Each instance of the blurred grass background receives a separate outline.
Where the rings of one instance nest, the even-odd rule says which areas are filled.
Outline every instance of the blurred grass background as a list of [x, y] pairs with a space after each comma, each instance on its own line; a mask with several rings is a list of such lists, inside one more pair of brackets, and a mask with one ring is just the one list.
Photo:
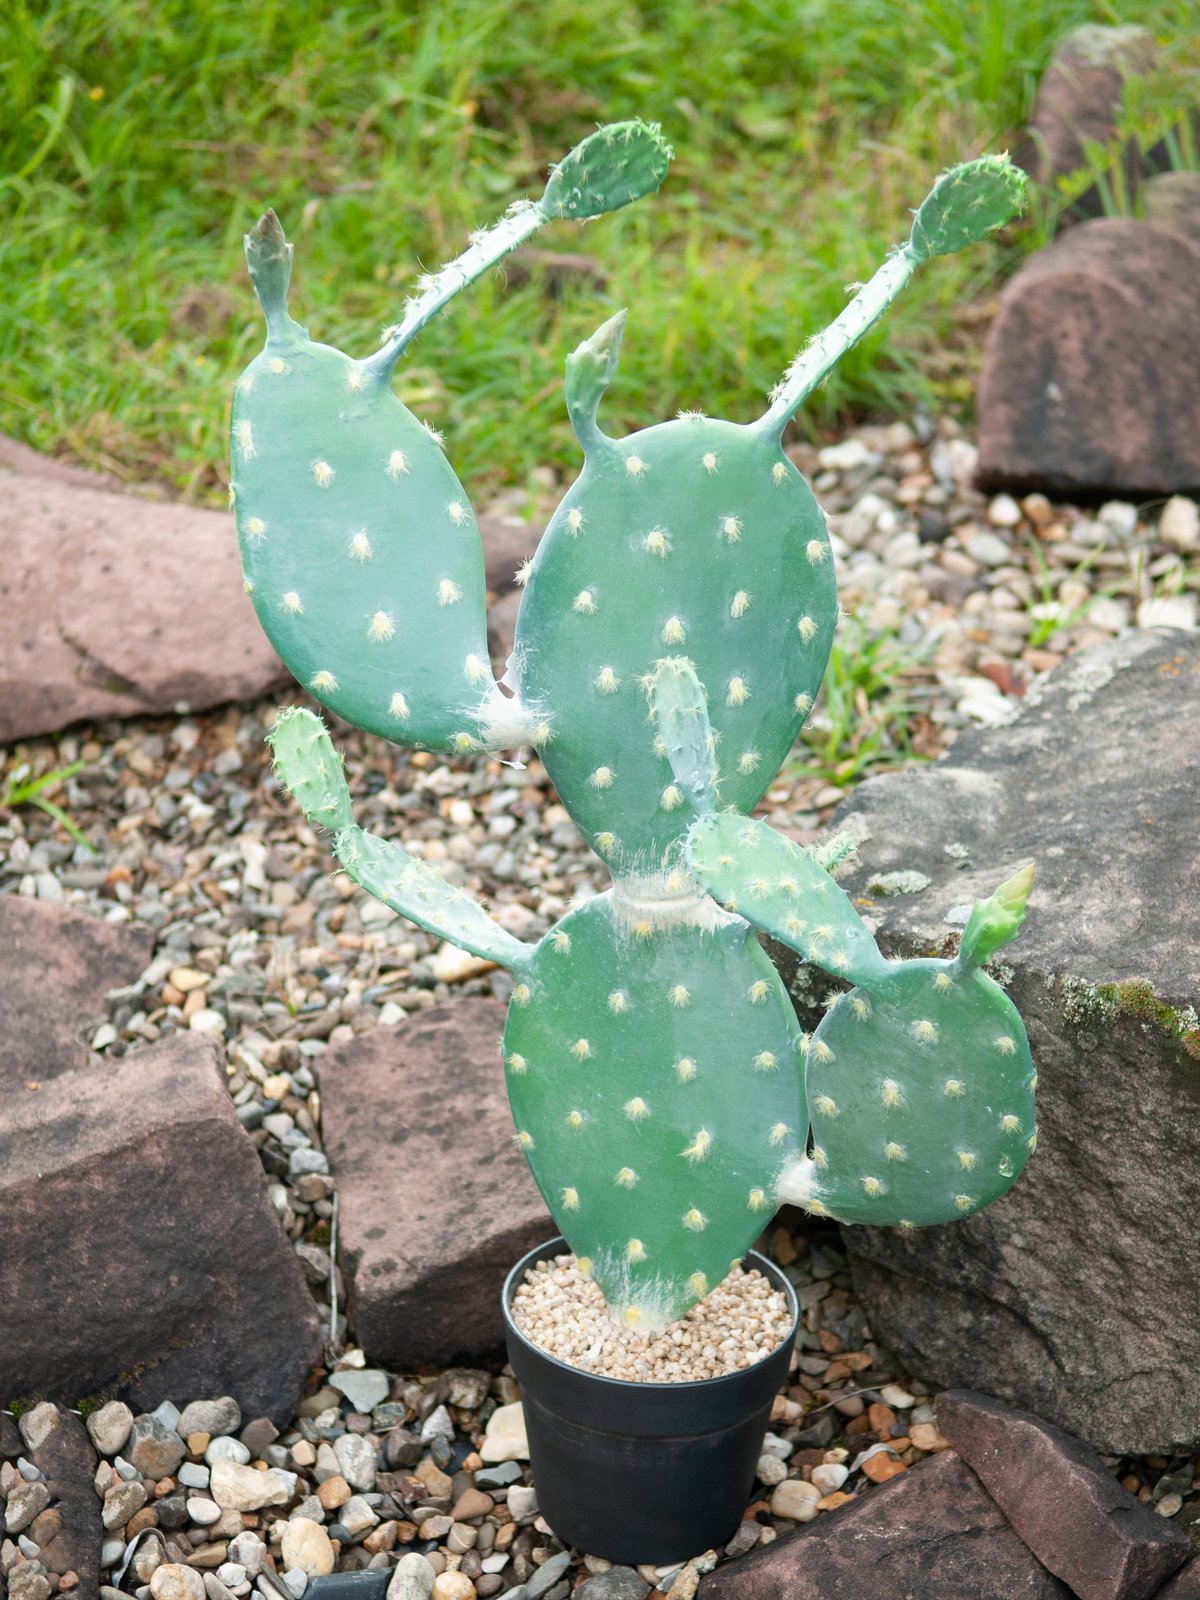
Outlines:
[[[38, 448], [208, 500], [224, 493], [228, 390], [262, 334], [241, 258], [241, 234], [270, 203], [298, 245], [291, 308], [316, 337], [365, 354], [394, 317], [415, 274], [450, 257], [514, 198], [540, 192], [547, 165], [600, 122], [639, 114], [662, 123], [678, 154], [661, 196], [607, 219], [544, 231], [537, 247], [596, 258], [603, 272], [496, 273], [424, 334], [397, 377], [402, 398], [447, 436], [448, 453], [479, 505], [498, 486], [529, 484], [539, 464], [573, 473], [577, 463], [560, 392], [563, 355], [620, 305], [631, 307], [620, 376], [604, 407], [612, 431], [643, 426], [695, 405], [742, 421], [754, 415], [792, 352], [844, 304], [846, 284], [870, 276], [939, 169], [1012, 140], [1030, 112], [1039, 76], [1059, 38], [1081, 21], [1144, 23], [1160, 41], [1161, 71], [1135, 98], [1146, 129], [1168, 127], [1198, 94], [1193, 0], [751, 0], [447, 1], [435, 4], [245, 0], [5, 0], [0, 12], [0, 428]], [[1046, 197], [1024, 230], [931, 267], [807, 408], [802, 425], [817, 435], [863, 415], [968, 406], [982, 316], [1003, 273], [1053, 229], [1054, 201]]]

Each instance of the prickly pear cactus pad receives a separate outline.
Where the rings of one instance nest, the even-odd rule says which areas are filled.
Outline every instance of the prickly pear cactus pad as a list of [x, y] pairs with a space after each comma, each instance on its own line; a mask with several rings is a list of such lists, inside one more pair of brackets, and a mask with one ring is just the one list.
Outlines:
[[985, 973], [947, 961], [911, 960], [840, 997], [808, 1042], [806, 1084], [813, 1131], [810, 1159], [782, 1182], [781, 1195], [846, 1222], [922, 1226], [959, 1220], [1003, 1195], [1023, 1169], [1036, 1145], [1034, 1094], [1036, 1080], [1024, 1027], [1009, 998]]
[[869, 982], [886, 972], [889, 965], [845, 893], [812, 854], [761, 822], [724, 812], [701, 819], [693, 826], [687, 841], [687, 863], [700, 882], [725, 908], [739, 913], [831, 974], [856, 982]]
[[552, 740], [540, 751], [561, 798], [590, 844], [616, 873], [657, 871], [669, 846], [683, 835], [695, 814], [674, 779], [664, 747], [647, 738], [647, 685], [659, 658], [685, 652], [708, 691], [723, 802], [747, 812], [773, 779], [812, 704], [827, 663], [838, 609], [826, 523], [805, 481], [773, 438], [739, 425], [694, 416], [659, 425], [617, 442], [601, 434], [594, 420], [595, 403], [613, 369], [622, 319], [614, 319], [576, 353], [569, 367], [568, 400], [585, 455], [582, 473], [557, 509], [533, 561], [518, 617], [514, 666], [524, 701], [554, 704]]
[[[595, 133], [555, 169], [541, 201], [517, 206], [493, 229], [477, 236], [464, 256], [425, 281], [378, 353], [361, 361], [312, 340], [286, 311], [292, 249], [272, 211], [245, 238], [247, 262], [267, 323], [267, 343], [237, 384], [232, 420], [232, 485], [246, 585], [270, 642], [299, 681], [341, 717], [394, 741], [463, 753], [489, 737], [496, 696], [488, 663], [482, 547], [469, 498], [442, 453], [440, 441], [391, 392], [391, 374], [400, 353], [435, 311], [541, 225], [557, 216], [586, 218], [625, 204], [659, 185], [671, 153], [656, 127], [634, 121]], [[532, 718], [520, 734], [535, 741], [540, 719]]]
[[626, 901], [615, 891], [587, 901], [546, 936], [517, 982], [504, 1036], [503, 1060], [517, 1136], [550, 1209], [576, 1255], [586, 1261], [616, 1314], [645, 1329], [673, 1320], [720, 1280], [752, 1244], [775, 1209], [775, 1182], [784, 1164], [803, 1152], [807, 1130], [795, 1014], [778, 977], [746, 923], [701, 900], [703, 924], [671, 919], [661, 900], [650, 906]]

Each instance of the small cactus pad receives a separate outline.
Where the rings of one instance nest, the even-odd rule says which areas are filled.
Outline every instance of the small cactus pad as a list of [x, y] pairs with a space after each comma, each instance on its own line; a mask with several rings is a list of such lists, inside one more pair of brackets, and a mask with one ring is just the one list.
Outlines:
[[717, 900], [830, 973], [853, 982], [868, 983], [888, 972], [889, 965], [843, 890], [810, 852], [774, 831], [766, 823], [724, 812], [696, 821], [687, 840], [687, 862], [692, 873]]
[[980, 240], [1024, 209], [1026, 190], [1026, 175], [1003, 155], [987, 156], [956, 166], [942, 175], [916, 213], [908, 247], [921, 262], [934, 256], [952, 253]]
[[919, 1227], [959, 1220], [1000, 1197], [1022, 1172], [1036, 1143], [1033, 1067], [1024, 1027], [1009, 998], [986, 974], [945, 961], [918, 959], [893, 964], [887, 973], [837, 999], [807, 1044], [806, 1088], [813, 1131], [810, 1155], [784, 1178], [778, 1197], [846, 1222]]
[[658, 124], [649, 124], [638, 119], [603, 127], [580, 143], [554, 168], [540, 203], [545, 216], [582, 220], [613, 211], [660, 188], [673, 154]]
[[666, 748], [648, 723], [647, 693], [658, 661], [674, 652], [689, 657], [709, 696], [722, 801], [747, 812], [770, 784], [808, 713], [828, 660], [837, 613], [833, 563], [825, 521], [804, 479], [773, 440], [747, 427], [694, 416], [655, 426], [620, 441], [608, 440], [594, 424], [595, 405], [613, 367], [620, 326], [615, 318], [568, 365], [568, 405], [585, 454], [583, 471], [556, 511], [534, 557], [517, 623], [514, 665], [523, 701], [553, 706], [553, 737], [541, 755], [570, 816], [615, 874], [654, 872], [696, 814], [674, 780]]
[[707, 924], [664, 916], [665, 901], [624, 902], [615, 891], [586, 901], [543, 939], [513, 994], [503, 1045], [506, 1080], [517, 1133], [540, 1189], [572, 1249], [588, 1264], [616, 1315], [647, 1330], [681, 1315], [745, 1253], [774, 1212], [773, 1188], [786, 1159], [802, 1153], [807, 1120], [801, 1093], [796, 1016], [777, 975], [747, 925], [702, 899], [677, 902]]
[[281, 711], [267, 737], [281, 781], [300, 805], [308, 821], [315, 826], [337, 832], [352, 824], [350, 792], [344, 775], [342, 759], [321, 719], [306, 709], [291, 707]]
[[960, 967], [983, 965], [1001, 948], [1015, 938], [1023, 922], [1028, 898], [1033, 882], [1035, 869], [1031, 863], [1009, 879], [987, 900], [974, 902], [961, 938], [957, 960]]
[[654, 671], [648, 697], [651, 717], [665, 745], [672, 772], [688, 803], [698, 815], [708, 815], [717, 803], [718, 776], [715, 750], [716, 742], [708, 719], [706, 697], [690, 660], [670, 657], [660, 661]]

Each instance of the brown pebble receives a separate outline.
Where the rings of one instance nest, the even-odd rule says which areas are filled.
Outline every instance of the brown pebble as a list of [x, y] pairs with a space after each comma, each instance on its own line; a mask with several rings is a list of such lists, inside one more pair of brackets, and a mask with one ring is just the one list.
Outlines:
[[888, 1441], [897, 1454], [902, 1455], [911, 1448], [911, 1440], [906, 1436], [893, 1436]]
[[418, 1536], [418, 1527], [408, 1520], [400, 1520], [395, 1523], [395, 1538], [397, 1543], [409, 1543]]
[[227, 1558], [228, 1544], [222, 1543], [204, 1545], [192, 1551], [187, 1558], [187, 1564], [193, 1568], [214, 1569], [224, 1564]]
[[1120, 1481], [1123, 1487], [1131, 1494], [1136, 1494], [1142, 1486], [1140, 1478], [1136, 1473], [1129, 1473], [1122, 1477]]
[[873, 1432], [868, 1415], [863, 1414], [849, 1419], [844, 1431], [847, 1435], [860, 1437]]
[[211, 1434], [207, 1432], [197, 1432], [188, 1435], [186, 1441], [188, 1453], [195, 1458], [199, 1458], [203, 1456], [211, 1440]]
[[874, 1483], [882, 1483], [903, 1473], [906, 1469], [903, 1463], [886, 1451], [881, 1451], [864, 1462], [861, 1469], [866, 1477]]
[[59, 1576], [59, 1587], [60, 1591], [70, 1591], [77, 1587], [80, 1581], [79, 1576], [75, 1571], [70, 1570]]
[[834, 1408], [843, 1415], [851, 1418], [860, 1416], [865, 1412], [865, 1406], [863, 1400], [856, 1395], [834, 1401]]
[[382, 1523], [363, 1539], [363, 1547], [372, 1555], [393, 1550], [397, 1539], [398, 1523], [394, 1520], [389, 1520]]
[[426, 1457], [415, 1467], [413, 1475], [420, 1481], [429, 1497], [435, 1500], [450, 1500], [452, 1493], [452, 1479], [438, 1468], [430, 1457]]
[[463, 1459], [462, 1466], [462, 1470], [473, 1473], [479, 1470], [484, 1464], [481, 1455], [476, 1451], [472, 1451]]
[[[153, 1484], [153, 1493], [156, 1498], [163, 1498], [173, 1493], [176, 1487], [175, 1479], [168, 1476]], [[148, 1482], [146, 1487], [151, 1488]]]
[[481, 1490], [472, 1487], [467, 1489], [459, 1496], [454, 1505], [451, 1514], [455, 1522], [467, 1522], [486, 1515], [494, 1508], [495, 1502], [492, 1496]]
[[897, 1419], [895, 1411], [890, 1407], [877, 1401], [869, 1405], [867, 1413], [871, 1430], [882, 1438], [887, 1437]]
[[352, 1496], [352, 1491], [347, 1481], [340, 1475], [334, 1475], [317, 1486], [316, 1492], [318, 1500], [325, 1510], [334, 1510], [348, 1503]]
[[932, 1452], [942, 1451], [949, 1448], [949, 1442], [933, 1423], [915, 1423], [910, 1426], [909, 1435], [912, 1445], [921, 1450]]
[[124, 1536], [127, 1542], [131, 1542], [139, 1534], [147, 1529], [157, 1527], [159, 1522], [158, 1510], [151, 1506], [145, 1506], [131, 1517], [125, 1527]]
[[817, 1511], [829, 1511], [849, 1502], [854, 1499], [853, 1495], [839, 1490], [825, 1496], [817, 1502]]
[[843, 1380], [851, 1375], [851, 1368], [843, 1360], [835, 1360], [829, 1364], [824, 1373], [822, 1381], [828, 1384], [833, 1384]]

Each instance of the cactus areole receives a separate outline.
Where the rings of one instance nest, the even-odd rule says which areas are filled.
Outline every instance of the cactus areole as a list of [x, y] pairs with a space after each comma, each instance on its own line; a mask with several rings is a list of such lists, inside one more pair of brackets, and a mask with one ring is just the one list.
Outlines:
[[[575, 908], [535, 946], [516, 939], [426, 863], [354, 825], [341, 761], [320, 718], [306, 708], [282, 710], [270, 737], [278, 774], [356, 883], [428, 932], [510, 970], [514, 989], [500, 1052], [519, 1145], [564, 1236], [624, 1323], [649, 1330], [680, 1316], [741, 1259], [782, 1200], [849, 1222], [910, 1227], [956, 1221], [996, 1198], [1016, 1179], [1035, 1145], [1032, 1062], [1020, 1017], [981, 965], [1018, 930], [1033, 874], [1026, 868], [974, 909], [955, 960], [888, 961], [829, 870], [844, 849], [803, 850], [748, 815], [776, 774], [815, 699], [838, 618], [832, 555], [822, 512], [780, 443], [792, 413], [926, 260], [980, 238], [1021, 208], [1022, 177], [1004, 158], [983, 158], [944, 174], [916, 213], [910, 237], [788, 369], [763, 416], [744, 426], [691, 414], [620, 439], [603, 432], [596, 412], [616, 372], [625, 313], [611, 318], [567, 359], [566, 402], [584, 458], [530, 565], [503, 689], [488, 666], [482, 551], [473, 510], [436, 437], [393, 394], [390, 375], [414, 335], [449, 300], [542, 224], [610, 211], [658, 188], [671, 154], [657, 127], [637, 121], [599, 129], [554, 169], [540, 201], [521, 203], [418, 288], [379, 350], [360, 360], [311, 341], [286, 308], [292, 249], [270, 211], [246, 238], [246, 257], [267, 324], [267, 343], [237, 384], [232, 423], [232, 482], [246, 587], [277, 652], [311, 694], [341, 718], [394, 742], [458, 754], [525, 747], [537, 750], [571, 816], [612, 873], [612, 889]], [[850, 985], [808, 1037], [756, 937], [761, 929]]]

